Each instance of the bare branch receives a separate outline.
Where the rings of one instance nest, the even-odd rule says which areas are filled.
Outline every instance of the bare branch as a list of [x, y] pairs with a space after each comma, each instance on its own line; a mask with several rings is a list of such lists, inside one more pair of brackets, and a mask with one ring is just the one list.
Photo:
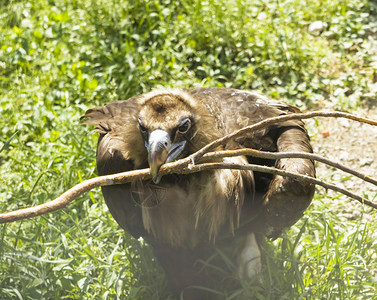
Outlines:
[[314, 160], [323, 163], [341, 170], [345, 172], [353, 175], [363, 180], [373, 184], [377, 186], [377, 179], [374, 178], [361, 173], [340, 163], [329, 160], [322, 156], [316, 154], [303, 152], [271, 152], [261, 151], [253, 149], [238, 149], [234, 150], [225, 150], [206, 153], [203, 157], [204, 162], [213, 158], [218, 158], [238, 156], [242, 155], [274, 160], [278, 159], [287, 158], [300, 158]]
[[[304, 175], [286, 171], [272, 167], [251, 164], [245, 165], [240, 164], [224, 163], [202, 163], [204, 164], [193, 165], [188, 171], [187, 169], [187, 173], [197, 172], [212, 169], [228, 169], [249, 170], [283, 176], [290, 177], [303, 182], [308, 182], [314, 184], [319, 185], [327, 189], [333, 190], [337, 192], [341, 193], [354, 199], [373, 208], [377, 209], [377, 203], [374, 203], [345, 189], [336, 186], [332, 184], [326, 183], [320, 180], [307, 175]], [[186, 172], [186, 169], [182, 170]]]
[[[250, 155], [270, 159], [293, 158], [304, 158], [316, 160], [340, 169], [376, 185], [376, 180], [338, 163], [334, 163], [318, 155], [307, 153], [271, 153], [258, 151], [251, 149], [245, 149], [225, 151], [220, 151], [209, 153], [214, 148], [225, 143], [231, 139], [250, 131], [257, 130], [267, 125], [293, 119], [305, 119], [315, 117], [341, 117], [377, 126], [377, 121], [358, 117], [347, 113], [318, 111], [314, 112], [285, 115], [264, 120], [223, 137], [207, 145], [195, 153], [183, 159], [163, 165], [159, 172], [161, 176], [174, 173], [177, 174], [187, 174], [212, 169], [224, 168], [256, 171], [290, 177], [324, 187], [346, 195], [362, 203], [377, 209], [377, 204], [346, 190], [311, 177], [290, 172], [270, 167], [255, 165], [242, 165], [222, 163], [203, 163], [195, 165], [204, 156], [205, 159], [220, 157], [240, 155]], [[151, 178], [149, 169], [142, 169], [105, 176], [101, 176], [84, 181], [70, 189], [54, 200], [43, 204], [10, 212], [0, 213], [0, 223], [5, 223], [38, 216], [64, 207], [82, 194], [96, 187], [118, 184], [122, 184], [136, 180], [146, 180]]]
[[[138, 179], [143, 180], [151, 179], [148, 168], [140, 170], [125, 172], [112, 175], [101, 176], [84, 181], [70, 189], [54, 200], [43, 204], [10, 212], [0, 214], [0, 223], [6, 223], [28, 218], [35, 217], [46, 213], [55, 211], [66, 206], [80, 195], [96, 187], [127, 183]], [[374, 203], [347, 190], [338, 187], [332, 184], [326, 183], [318, 179], [305, 175], [298, 174], [271, 167], [250, 164], [246, 165], [226, 163], [206, 163], [188, 166], [182, 159], [181, 163], [175, 162], [163, 165], [160, 171], [161, 176], [169, 174], [188, 174], [213, 169], [231, 169], [248, 170], [295, 178], [297, 180], [319, 185], [327, 189], [333, 190], [348, 196], [356, 200], [373, 208], [377, 209], [377, 203]]]
[[204, 154], [212, 150], [218, 146], [224, 144], [228, 141], [245, 133], [258, 130], [268, 125], [294, 119], [306, 119], [316, 117], [340, 117], [345, 118], [372, 125], [377, 127], [377, 121], [370, 119], [359, 117], [348, 113], [340, 112], [316, 111], [311, 112], [290, 114], [269, 118], [249, 126], [243, 128], [223, 137], [216, 140], [208, 144], [204, 147], [198, 151], [191, 155], [187, 157], [187, 160], [190, 160], [194, 163], [198, 161]]
[[52, 212], [65, 207], [75, 199], [84, 193], [99, 186], [105, 186], [130, 182], [139, 179], [143, 180], [151, 178], [149, 173], [149, 169], [144, 169], [140, 170], [132, 171], [106, 176], [101, 176], [86, 180], [76, 185], [62, 194], [61, 196], [51, 201], [36, 206], [25, 208], [10, 212], [0, 213], [0, 224], [38, 216], [47, 213]]

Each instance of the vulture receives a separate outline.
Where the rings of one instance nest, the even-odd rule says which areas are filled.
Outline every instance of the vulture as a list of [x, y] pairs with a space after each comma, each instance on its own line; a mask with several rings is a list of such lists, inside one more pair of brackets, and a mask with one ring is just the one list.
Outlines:
[[[159, 169], [165, 163], [174, 161], [192, 154], [209, 143], [241, 128], [271, 117], [299, 112], [299, 109], [252, 91], [223, 88], [204, 88], [176, 89], [158, 89], [123, 101], [116, 101], [88, 110], [83, 117], [85, 125], [94, 125], [99, 135], [97, 150], [97, 169], [100, 176], [149, 167], [152, 180], [102, 187], [102, 193], [110, 212], [120, 226], [135, 238], [143, 238], [152, 248], [155, 255], [165, 271], [172, 290], [183, 299], [212, 299], [208, 290], [217, 284], [226, 285], [226, 281], [216, 276], [215, 271], [221, 262], [218, 258], [225, 253], [234, 264], [233, 272], [236, 278], [248, 279], [258, 276], [261, 266], [261, 255], [260, 242], [266, 237], [276, 238], [299, 219], [312, 200], [315, 185], [290, 178], [243, 170], [217, 169], [185, 175], [159, 175]], [[308, 134], [301, 119], [272, 124], [257, 131], [238, 136], [215, 150], [248, 148], [274, 152], [312, 152]], [[242, 156], [226, 158], [217, 158], [216, 162], [273, 166], [285, 170], [315, 177], [315, 169], [312, 160], [293, 158], [271, 160]]]

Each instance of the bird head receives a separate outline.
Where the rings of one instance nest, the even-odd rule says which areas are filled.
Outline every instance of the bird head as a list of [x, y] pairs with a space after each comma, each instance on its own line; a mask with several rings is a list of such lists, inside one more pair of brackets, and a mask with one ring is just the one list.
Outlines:
[[157, 184], [161, 178], [158, 174], [161, 166], [165, 163], [171, 162], [181, 158], [190, 153], [191, 141], [194, 135], [195, 121], [195, 117], [191, 105], [186, 100], [175, 94], [161, 94], [148, 99], [141, 103], [141, 108], [137, 120], [139, 130], [144, 141], [145, 147], [148, 153], [148, 161], [153, 182]]

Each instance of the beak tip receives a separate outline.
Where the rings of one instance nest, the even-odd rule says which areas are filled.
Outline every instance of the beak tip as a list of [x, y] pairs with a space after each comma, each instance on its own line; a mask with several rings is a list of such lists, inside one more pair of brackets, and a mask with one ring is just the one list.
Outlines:
[[158, 184], [160, 181], [162, 177], [161, 175], [160, 177], [158, 173], [159, 169], [159, 168], [156, 170], [153, 169], [155, 168], [151, 168], [150, 172], [152, 180], [155, 183], [153, 184]]
[[160, 181], [162, 177], [160, 176], [154, 176], [153, 175], [152, 180], [154, 183], [155, 184], [159, 184]]

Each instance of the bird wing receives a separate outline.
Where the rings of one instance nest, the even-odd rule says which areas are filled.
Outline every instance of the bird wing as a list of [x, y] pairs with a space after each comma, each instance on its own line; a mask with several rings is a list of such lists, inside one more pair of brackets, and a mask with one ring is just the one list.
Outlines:
[[[138, 107], [135, 96], [127, 101], [120, 101], [112, 102], [101, 107], [96, 107], [87, 111], [82, 118], [87, 120], [82, 124], [95, 126], [94, 131], [98, 132], [100, 135], [97, 147], [97, 169], [99, 175], [108, 175], [140, 168], [147, 167], [147, 162], [139, 161], [132, 150], [139, 151], [146, 151], [135, 119], [138, 112]], [[133, 194], [131, 184], [121, 184], [123, 185], [107, 186], [102, 187], [102, 191], [105, 200], [110, 212], [121, 227], [128, 232], [137, 238], [146, 234], [142, 221], [141, 209]]]
[[[205, 104], [209, 112], [217, 118], [217, 126], [222, 129], [224, 134], [229, 134], [239, 129], [256, 123], [265, 119], [291, 113], [300, 112], [297, 108], [267, 97], [255, 92], [232, 89], [216, 88], [198, 88], [189, 90], [191, 94]], [[243, 147], [251, 148], [268, 151], [277, 151], [276, 138], [276, 130], [292, 127], [298, 127], [306, 133], [304, 123], [300, 120], [290, 120], [270, 125], [258, 131], [244, 134], [235, 140]]]
[[[198, 88], [189, 90], [191, 94], [205, 104], [210, 112], [217, 117], [217, 126], [222, 129], [224, 134], [228, 134], [243, 127], [248, 126], [268, 118], [287, 114], [301, 112], [297, 108], [280, 102], [254, 92], [231, 89], [213, 88]], [[298, 220], [311, 202], [314, 192], [314, 185], [300, 182], [291, 178], [254, 172], [256, 194], [261, 194], [264, 208], [264, 217], [267, 222], [266, 234], [272, 237], [277, 237], [284, 229], [288, 228]], [[244, 134], [230, 142], [226, 148], [251, 148], [259, 150], [275, 152], [312, 152], [309, 136], [304, 126], [304, 122], [300, 120], [290, 120], [266, 126], [260, 130]], [[305, 159], [290, 158], [275, 161], [248, 157], [249, 163], [272, 166], [285, 170], [315, 177], [315, 168], [312, 160]]]

